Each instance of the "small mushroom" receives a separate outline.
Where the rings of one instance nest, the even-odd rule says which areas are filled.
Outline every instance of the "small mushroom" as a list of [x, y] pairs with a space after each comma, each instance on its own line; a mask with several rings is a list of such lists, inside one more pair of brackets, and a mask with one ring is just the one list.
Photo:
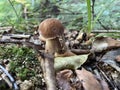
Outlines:
[[50, 19], [47, 19], [42, 22], [41, 23], [39, 26], [39, 30], [40, 36], [42, 39], [46, 41], [45, 48], [45, 52], [49, 54], [50, 57], [51, 55], [51, 58], [41, 59], [41, 65], [44, 73], [44, 77], [46, 82], [47, 88], [47, 90], [56, 90], [56, 81], [55, 77], [54, 62], [54, 58], [52, 57], [55, 53], [56, 52], [60, 53], [62, 50], [62, 46], [59, 40], [59, 37], [62, 37], [64, 32], [64, 28], [60, 21], [56, 19], [52, 18], [48, 18]]
[[39, 32], [41, 36], [39, 37], [43, 37], [45, 39], [46, 43], [45, 47], [45, 51], [50, 53], [53, 54], [56, 52], [61, 52], [62, 47], [60, 42], [59, 39], [60, 36], [63, 36], [64, 31], [64, 27], [60, 21], [56, 19], [52, 18], [49, 18], [47, 19], [42, 22], [41, 23], [39, 26]]

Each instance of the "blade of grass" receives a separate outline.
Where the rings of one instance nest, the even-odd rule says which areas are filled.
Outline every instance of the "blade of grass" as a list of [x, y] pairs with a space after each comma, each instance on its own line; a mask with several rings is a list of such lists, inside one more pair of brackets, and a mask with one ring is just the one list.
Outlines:
[[91, 25], [92, 27], [91, 22], [91, 0], [86, 0], [87, 4], [87, 8], [88, 16], [88, 25], [87, 32], [90, 33], [91, 31], [91, 27], [92, 29]]

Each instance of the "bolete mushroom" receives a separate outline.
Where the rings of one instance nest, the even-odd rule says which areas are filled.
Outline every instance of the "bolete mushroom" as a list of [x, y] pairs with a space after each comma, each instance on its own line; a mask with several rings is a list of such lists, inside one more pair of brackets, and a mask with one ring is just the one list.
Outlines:
[[47, 19], [42, 22], [41, 23], [39, 26], [39, 32], [41, 36], [41, 37], [46, 39], [45, 51], [50, 53], [53, 54], [56, 52], [60, 52], [62, 48], [59, 40], [59, 37], [62, 36], [63, 32], [64, 34], [64, 27], [60, 21], [56, 19], [52, 18], [49, 18]]
[[[52, 18], [48, 18], [50, 19], [47, 19], [40, 23], [42, 24], [39, 25], [39, 29], [40, 37], [42, 37], [46, 42], [45, 47], [45, 51], [48, 55], [49, 53], [49, 56], [54, 56], [55, 52], [61, 52], [62, 48], [62, 46], [59, 40], [59, 37], [62, 36], [63, 32], [64, 34], [64, 28], [60, 21], [56, 19]], [[46, 82], [47, 88], [47, 90], [56, 90], [56, 82], [55, 77], [54, 62], [54, 58], [45, 58], [47, 59], [42, 58], [41, 61], [41, 65], [43, 70], [44, 76]]]
[[[54, 55], [55, 53], [55, 56], [64, 56], [62, 57], [67, 56], [71, 56], [75, 55], [75, 54], [68, 50], [68, 49], [65, 44], [64, 33], [64, 27], [60, 21], [54, 18], [51, 18], [47, 19], [40, 23], [42, 24], [39, 25], [39, 29], [40, 37], [43, 41], [46, 41], [45, 50], [45, 51], [50, 53]], [[62, 39], [62, 44], [59, 40], [59, 37], [63, 38]]]

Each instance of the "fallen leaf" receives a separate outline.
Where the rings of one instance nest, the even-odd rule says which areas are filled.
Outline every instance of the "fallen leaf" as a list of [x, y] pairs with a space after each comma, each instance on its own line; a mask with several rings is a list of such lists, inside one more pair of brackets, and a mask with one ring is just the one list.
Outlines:
[[106, 37], [97, 37], [94, 41], [92, 47], [91, 51], [92, 50], [95, 52], [102, 52], [104, 50], [109, 50], [120, 47], [120, 41], [118, 41], [114, 39]]
[[118, 55], [120, 55], [120, 49], [117, 49], [109, 51], [104, 55], [103, 56], [101, 59], [101, 61], [102, 61], [107, 64], [109, 65], [117, 71], [120, 72], [120, 68], [118, 64], [115, 60], [119, 58]]
[[87, 58], [88, 58], [88, 54], [84, 55], [80, 55], [65, 57], [56, 57], [55, 60], [54, 66], [56, 71], [59, 71], [65, 69], [76, 69], [86, 62]]
[[59, 87], [63, 90], [71, 90], [72, 87], [70, 86], [69, 79], [72, 74], [72, 71], [70, 70], [66, 70], [62, 71], [58, 73], [57, 74], [56, 76]]
[[101, 84], [100, 84], [92, 73], [88, 71], [83, 68], [80, 70], [76, 70], [77, 77], [78, 77], [81, 82], [83, 86], [84, 90], [104, 90], [101, 88]]
[[[81, 90], [81, 82], [76, 80], [73, 76], [73, 72], [71, 70], [67, 69], [63, 70], [59, 72], [58, 72], [56, 76], [59, 87], [63, 90]], [[74, 80], [72, 83], [71, 80], [72, 80], [74, 79]]]

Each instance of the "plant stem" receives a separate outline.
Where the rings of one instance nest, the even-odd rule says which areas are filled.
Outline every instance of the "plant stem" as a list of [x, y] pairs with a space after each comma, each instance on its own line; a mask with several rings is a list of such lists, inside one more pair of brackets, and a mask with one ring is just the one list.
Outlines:
[[91, 27], [92, 29], [91, 24], [91, 0], [86, 0], [87, 2], [87, 6], [88, 18], [88, 26], [87, 30], [88, 28], [87, 32], [90, 33], [91, 31]]

